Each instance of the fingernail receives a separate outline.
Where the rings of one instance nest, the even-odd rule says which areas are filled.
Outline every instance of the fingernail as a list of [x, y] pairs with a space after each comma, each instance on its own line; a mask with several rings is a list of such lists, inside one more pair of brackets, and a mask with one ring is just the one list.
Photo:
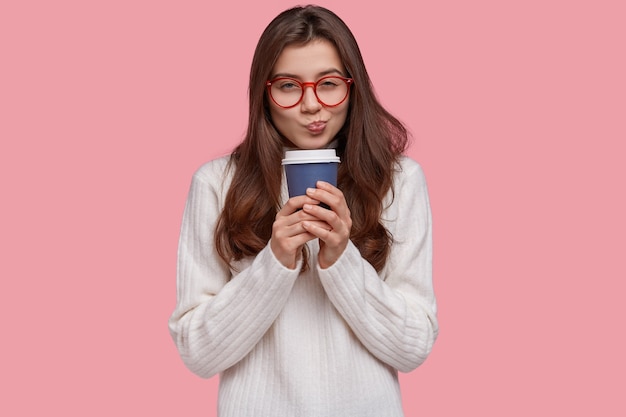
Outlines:
[[306, 210], [310, 210], [314, 207], [312, 205], [308, 204], [304, 204], [303, 207]]
[[307, 194], [314, 194], [315, 192], [315, 188], [307, 188]]

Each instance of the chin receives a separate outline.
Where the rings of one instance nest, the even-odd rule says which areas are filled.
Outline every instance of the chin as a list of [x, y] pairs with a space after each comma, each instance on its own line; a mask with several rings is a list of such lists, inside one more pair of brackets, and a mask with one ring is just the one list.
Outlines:
[[313, 137], [302, 140], [299, 140], [295, 142], [288, 141], [296, 147], [300, 149], [318, 149], [325, 148], [331, 141], [332, 143], [332, 138], [324, 137]]

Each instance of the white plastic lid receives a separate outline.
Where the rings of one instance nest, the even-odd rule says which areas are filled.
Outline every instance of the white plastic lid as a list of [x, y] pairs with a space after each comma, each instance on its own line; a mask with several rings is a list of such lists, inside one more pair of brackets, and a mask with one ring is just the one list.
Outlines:
[[335, 149], [317, 149], [315, 150], [293, 150], [285, 152], [285, 157], [282, 161], [282, 165], [315, 163], [339, 163], [340, 159], [336, 154]]

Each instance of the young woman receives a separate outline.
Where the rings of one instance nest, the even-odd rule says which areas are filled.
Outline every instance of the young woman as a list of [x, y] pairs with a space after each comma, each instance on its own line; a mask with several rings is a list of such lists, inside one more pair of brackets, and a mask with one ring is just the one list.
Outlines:
[[[374, 94], [357, 43], [343, 20], [324, 8], [309, 6], [290, 9], [277, 16], [261, 35], [252, 63], [249, 89], [250, 105], [249, 126], [245, 139], [230, 156], [205, 163], [193, 177], [182, 225], [179, 248], [177, 305], [168, 325], [184, 363], [202, 378], [220, 374], [219, 416], [391, 417], [403, 415], [397, 371], [409, 372], [425, 361], [437, 336], [436, 304], [431, 281], [431, 217], [425, 180], [419, 164], [402, 155], [407, 143], [406, 128], [380, 105]], [[337, 187], [321, 181], [304, 196], [288, 198], [281, 160], [286, 149], [334, 148], [341, 159]]]

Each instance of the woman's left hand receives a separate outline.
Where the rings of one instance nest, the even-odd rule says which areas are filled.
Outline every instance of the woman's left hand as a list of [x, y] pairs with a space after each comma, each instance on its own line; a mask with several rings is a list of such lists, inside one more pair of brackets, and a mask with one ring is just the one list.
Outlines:
[[330, 210], [320, 206], [305, 204], [302, 209], [307, 213], [328, 224], [328, 228], [321, 227], [311, 222], [303, 222], [303, 227], [311, 234], [319, 238], [320, 242], [320, 251], [318, 257], [318, 261], [321, 268], [327, 268], [334, 264], [346, 248], [349, 240], [352, 223], [350, 211], [347, 205], [344, 195], [339, 189], [328, 183], [323, 181], [317, 181], [317, 188], [310, 188], [306, 191], [308, 196], [329, 206]]

